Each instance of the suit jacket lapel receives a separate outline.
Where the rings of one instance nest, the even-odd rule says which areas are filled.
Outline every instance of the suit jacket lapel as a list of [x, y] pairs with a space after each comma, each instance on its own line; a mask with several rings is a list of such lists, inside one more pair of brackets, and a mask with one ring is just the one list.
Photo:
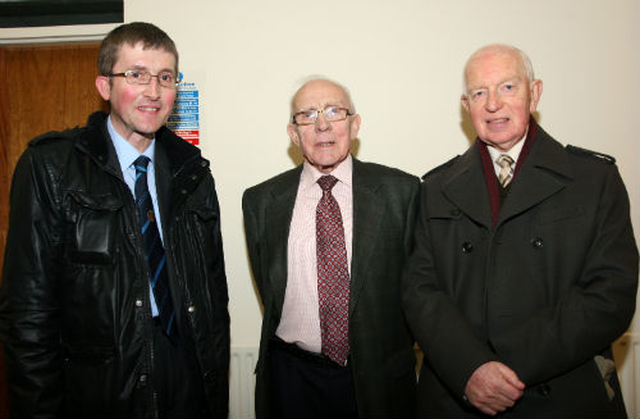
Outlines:
[[275, 298], [275, 307], [280, 311], [283, 305], [287, 279], [287, 250], [290, 227], [302, 166], [300, 166], [286, 174], [270, 191], [272, 199], [266, 208], [266, 239], [269, 256], [271, 261], [268, 276]]
[[379, 226], [382, 221], [385, 205], [378, 193], [379, 186], [373, 173], [363, 173], [364, 165], [354, 158], [353, 163], [353, 227], [351, 279], [349, 312], [352, 313], [357, 303], [359, 295], [366, 281], [367, 268], [375, 246], [378, 241], [377, 237], [380, 230]]
[[567, 180], [574, 177], [564, 148], [539, 127], [537, 137], [528, 156], [524, 160], [522, 169], [518, 173], [512, 182], [508, 197], [502, 207], [498, 220], [498, 226], [510, 218], [523, 212], [564, 188]]

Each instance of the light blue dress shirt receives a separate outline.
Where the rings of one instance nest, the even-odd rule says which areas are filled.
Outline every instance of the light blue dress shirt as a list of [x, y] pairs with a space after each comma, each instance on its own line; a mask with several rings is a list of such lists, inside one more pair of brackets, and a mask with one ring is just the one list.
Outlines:
[[[107, 122], [107, 127], [116, 152], [124, 179], [135, 201], [135, 185], [136, 171], [134, 166], [134, 162], [139, 156], [144, 155], [148, 157], [151, 161], [147, 169], [147, 180], [159, 232], [160, 237], [164, 244], [161, 219], [158, 202], [155, 178], [155, 138], [151, 143], [147, 149], [142, 154], [130, 143], [121, 136], [115, 129], [109, 116]], [[159, 314], [153, 293], [150, 287], [149, 291], [152, 313], [154, 317]]]

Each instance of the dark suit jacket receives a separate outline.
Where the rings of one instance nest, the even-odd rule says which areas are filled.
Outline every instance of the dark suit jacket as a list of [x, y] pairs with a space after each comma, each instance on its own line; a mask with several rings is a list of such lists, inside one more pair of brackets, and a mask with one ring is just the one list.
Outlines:
[[[462, 156], [427, 175], [423, 185], [414, 252], [403, 280], [403, 299], [409, 323], [427, 359], [421, 372], [418, 392], [421, 416], [465, 417], [479, 415], [479, 411], [465, 405], [463, 398], [466, 382], [474, 370], [486, 361], [497, 360], [512, 368], [528, 387], [523, 397], [504, 417], [625, 417], [615, 370], [605, 383], [594, 358], [611, 359], [610, 344], [626, 330], [634, 313], [638, 275], [638, 255], [630, 220], [627, 194], [616, 167], [611, 160], [573, 147], [564, 148], [539, 128], [529, 153], [511, 184], [511, 189], [500, 211], [496, 227], [492, 227], [488, 192], [478, 146], [474, 145]], [[606, 389], [608, 385], [616, 394], [610, 402]]]
[[[349, 320], [351, 359], [359, 414], [363, 417], [406, 417], [412, 414], [415, 397], [415, 382], [413, 341], [403, 316], [400, 299], [400, 281], [402, 270], [410, 253], [419, 192], [419, 179], [398, 170], [375, 164], [353, 160], [353, 244]], [[254, 278], [264, 306], [264, 312], [259, 359], [257, 367], [256, 411], [258, 418], [269, 417], [269, 375], [267, 357], [269, 343], [280, 321], [287, 279], [287, 244], [291, 219], [301, 172], [300, 166], [244, 191], [243, 206], [247, 241]]]

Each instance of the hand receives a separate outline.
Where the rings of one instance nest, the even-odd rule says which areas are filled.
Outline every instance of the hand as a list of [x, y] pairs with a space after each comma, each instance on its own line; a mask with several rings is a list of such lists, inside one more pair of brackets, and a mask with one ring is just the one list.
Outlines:
[[484, 413], [493, 416], [513, 406], [518, 399], [522, 397], [525, 385], [518, 377], [514, 371], [500, 362], [493, 361], [483, 364], [474, 371], [467, 383], [465, 389], [465, 394], [469, 402]]

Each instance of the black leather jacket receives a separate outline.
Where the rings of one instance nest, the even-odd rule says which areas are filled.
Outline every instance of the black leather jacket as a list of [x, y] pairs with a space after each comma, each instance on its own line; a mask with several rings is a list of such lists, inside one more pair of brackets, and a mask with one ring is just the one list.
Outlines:
[[[118, 417], [152, 418], [157, 416], [157, 405], [153, 391], [153, 364], [152, 323], [146, 267], [134, 198], [123, 179], [117, 157], [106, 128], [106, 114], [99, 112], [90, 117], [87, 126], [63, 132], [51, 132], [33, 140], [17, 165], [12, 184], [10, 222], [0, 296], [0, 329], [5, 352], [12, 416], [37, 418], [70, 417]], [[228, 297], [221, 240], [219, 207], [208, 161], [202, 158], [198, 149], [185, 142], [164, 127], [156, 135], [156, 177], [169, 276], [174, 297], [179, 331], [187, 350], [189, 362], [199, 371], [211, 417], [226, 417], [228, 412], [229, 317], [227, 307]]]

